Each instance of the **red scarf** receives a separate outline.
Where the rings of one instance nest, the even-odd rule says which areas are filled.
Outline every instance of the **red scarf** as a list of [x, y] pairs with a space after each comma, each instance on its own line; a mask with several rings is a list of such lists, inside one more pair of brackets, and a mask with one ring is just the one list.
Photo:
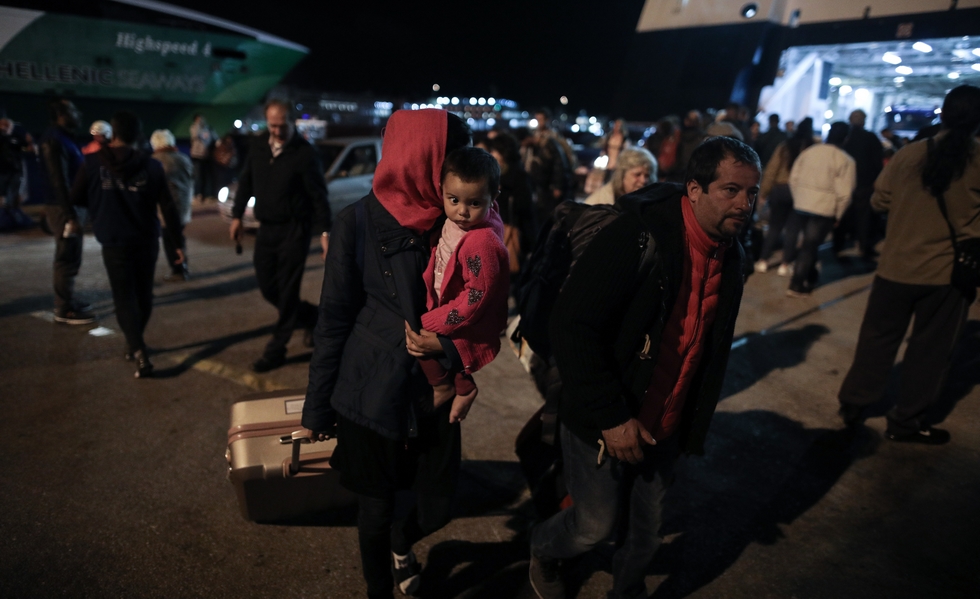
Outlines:
[[373, 186], [374, 193], [380, 202], [401, 225], [420, 233], [430, 230], [444, 211], [441, 190], [441, 175], [447, 138], [447, 112], [437, 109], [416, 110], [398, 110], [389, 118], [384, 134], [381, 160], [376, 170]]

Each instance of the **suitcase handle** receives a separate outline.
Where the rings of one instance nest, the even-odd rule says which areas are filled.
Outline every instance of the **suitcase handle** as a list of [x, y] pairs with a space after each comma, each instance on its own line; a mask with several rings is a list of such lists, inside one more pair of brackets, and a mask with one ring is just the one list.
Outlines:
[[280, 444], [286, 445], [292, 443], [292, 454], [289, 469], [290, 476], [298, 473], [300, 465], [300, 448], [301, 444], [308, 444], [312, 442], [306, 435], [306, 430], [295, 431], [289, 435], [284, 435], [280, 437]]

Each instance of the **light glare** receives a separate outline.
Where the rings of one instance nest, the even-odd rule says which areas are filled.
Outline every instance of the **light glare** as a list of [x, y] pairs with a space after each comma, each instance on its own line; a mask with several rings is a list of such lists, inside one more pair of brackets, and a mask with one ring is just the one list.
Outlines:
[[839, 77], [833, 77], [829, 79], [828, 83], [833, 86], [838, 86], [842, 84], [842, 79]]
[[882, 55], [882, 60], [888, 63], [895, 65], [900, 64], [902, 61], [901, 57], [896, 54], [892, 52], [887, 52]]
[[902, 75], [910, 75], [913, 73], [913, 69], [910, 67], [906, 66], [901, 66], [895, 68], [896, 72]]
[[924, 42], [919, 41], [919, 42], [914, 43], [912, 47], [916, 50], [920, 52], [927, 53], [932, 51], [934, 49], [930, 45]]

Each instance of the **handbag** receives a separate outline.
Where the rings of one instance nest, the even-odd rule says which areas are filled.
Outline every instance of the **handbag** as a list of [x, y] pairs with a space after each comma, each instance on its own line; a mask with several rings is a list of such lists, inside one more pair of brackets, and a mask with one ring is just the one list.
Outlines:
[[[949, 218], [944, 194], [940, 193], [937, 197], [939, 207], [948, 226], [954, 251], [954, 259], [951, 280], [952, 285], [963, 292], [968, 297], [974, 297], [976, 290], [980, 285], [980, 238], [970, 237], [958, 242], [956, 232]], [[932, 139], [930, 138], [930, 149], [932, 148]]]

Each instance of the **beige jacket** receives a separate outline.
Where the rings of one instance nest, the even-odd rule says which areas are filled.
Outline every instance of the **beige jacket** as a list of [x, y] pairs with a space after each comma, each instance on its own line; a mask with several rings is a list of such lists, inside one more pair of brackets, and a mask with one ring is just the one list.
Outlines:
[[[907, 145], [890, 160], [875, 182], [875, 191], [871, 199], [871, 206], [878, 211], [888, 212], [887, 232], [884, 247], [879, 260], [877, 274], [883, 278], [899, 283], [923, 285], [948, 285], [951, 280], [954, 252], [948, 228], [936, 200], [922, 185], [921, 176], [927, 155], [928, 143], [924, 140]], [[969, 237], [980, 237], [980, 143], [974, 142], [973, 156], [961, 178], [952, 182], [944, 195], [951, 220], [960, 240]]]
[[802, 152], [794, 163], [790, 173], [789, 184], [793, 199], [794, 210], [840, 220], [851, 201], [851, 196], [856, 184], [856, 164], [854, 159], [841, 149], [831, 144], [820, 144], [811, 146]]
[[611, 205], [615, 203], [615, 198], [612, 181], [610, 181], [602, 186], [586, 198], [585, 203], [590, 205], [603, 204], [609, 204]]
[[774, 185], [788, 184], [790, 172], [789, 153], [786, 142], [782, 142], [777, 147], [769, 161], [764, 167], [763, 175], [760, 187], [759, 197], [765, 200], [769, 196]]

